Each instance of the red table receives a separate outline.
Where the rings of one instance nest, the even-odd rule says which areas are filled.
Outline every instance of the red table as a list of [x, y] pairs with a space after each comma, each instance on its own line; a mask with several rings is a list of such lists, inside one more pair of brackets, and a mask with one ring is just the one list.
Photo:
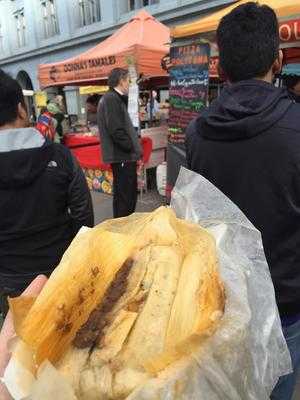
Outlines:
[[[90, 189], [107, 193], [112, 193], [112, 174], [110, 165], [103, 162], [100, 142], [99, 137], [80, 134], [65, 134], [63, 143], [70, 149], [77, 159], [84, 171]], [[149, 161], [152, 150], [152, 140], [147, 137], [143, 137], [141, 140], [143, 151], [143, 158], [139, 166], [138, 173], [144, 179], [144, 165]], [[143, 181], [143, 186], [146, 184]]]
[[90, 145], [97, 144], [101, 143], [98, 136], [93, 136], [82, 134], [70, 133], [63, 136], [63, 142], [67, 147], [72, 148], [85, 146]]

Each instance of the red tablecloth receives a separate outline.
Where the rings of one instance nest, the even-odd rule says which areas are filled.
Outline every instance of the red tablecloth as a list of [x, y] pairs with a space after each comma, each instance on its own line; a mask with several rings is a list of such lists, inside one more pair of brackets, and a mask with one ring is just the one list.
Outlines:
[[94, 169], [105, 170], [111, 170], [111, 168], [110, 164], [105, 164], [102, 160], [102, 156], [101, 149], [99, 144], [95, 145], [91, 145], [86, 147], [76, 148], [71, 149], [73, 153], [76, 157], [78, 161], [82, 168]]
[[[86, 136], [78, 134], [68, 134], [64, 136], [64, 144], [69, 147], [78, 160], [78, 161], [82, 168], [94, 169], [107, 170], [111, 170], [110, 164], [105, 164], [102, 160], [102, 154], [100, 142], [98, 137], [90, 136]], [[147, 137], [142, 137], [141, 142], [143, 149], [143, 159], [142, 161], [145, 165], [149, 160], [151, 155], [152, 149], [152, 140]]]
[[64, 144], [68, 147], [71, 148], [84, 145], [93, 144], [99, 144], [99, 137], [97, 136], [90, 136], [79, 134], [65, 134], [63, 140]]

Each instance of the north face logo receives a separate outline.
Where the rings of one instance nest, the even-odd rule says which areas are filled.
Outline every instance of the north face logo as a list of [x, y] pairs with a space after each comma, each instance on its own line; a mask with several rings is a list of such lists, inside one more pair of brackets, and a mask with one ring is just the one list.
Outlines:
[[55, 161], [51, 161], [48, 163], [48, 167], [52, 168], [56, 168], [58, 166], [56, 162]]

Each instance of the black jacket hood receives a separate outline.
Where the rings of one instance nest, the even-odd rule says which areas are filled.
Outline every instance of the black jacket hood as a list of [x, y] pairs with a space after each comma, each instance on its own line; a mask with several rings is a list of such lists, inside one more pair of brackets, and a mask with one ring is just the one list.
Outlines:
[[203, 137], [213, 140], [228, 141], [241, 140], [256, 136], [269, 129], [281, 119], [293, 103], [285, 89], [279, 89], [266, 82], [258, 80], [249, 80], [226, 86], [223, 90], [219, 98], [214, 101], [208, 109], [204, 111], [198, 119], [197, 124], [198, 130]]
[[47, 140], [36, 130], [32, 128], [28, 128], [24, 129], [16, 129], [0, 131], [0, 188], [5, 189], [17, 187], [22, 187], [28, 185], [40, 176], [44, 172], [52, 158], [54, 152], [53, 143]]

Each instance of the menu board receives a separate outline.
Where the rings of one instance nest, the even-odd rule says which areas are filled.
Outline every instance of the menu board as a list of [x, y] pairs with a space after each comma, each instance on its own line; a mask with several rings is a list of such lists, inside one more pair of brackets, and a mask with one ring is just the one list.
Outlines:
[[169, 201], [172, 190], [175, 184], [181, 167], [186, 165], [185, 144], [184, 146], [186, 129], [190, 122], [201, 113], [201, 110], [207, 105], [209, 77], [210, 45], [202, 42], [194, 44], [191, 40], [190, 44], [180, 45], [174, 42], [170, 50], [170, 60], [171, 68], [169, 69], [170, 77], [170, 102], [169, 125], [169, 133], [167, 153], [167, 198]]
[[175, 46], [171, 47], [170, 52], [171, 65], [170, 72], [170, 102], [169, 125], [169, 139], [170, 143], [184, 143], [185, 137], [185, 132], [186, 128], [193, 119], [198, 116], [202, 109], [206, 106], [208, 94], [209, 72], [209, 67], [210, 45], [206, 44], [194, 44]]

